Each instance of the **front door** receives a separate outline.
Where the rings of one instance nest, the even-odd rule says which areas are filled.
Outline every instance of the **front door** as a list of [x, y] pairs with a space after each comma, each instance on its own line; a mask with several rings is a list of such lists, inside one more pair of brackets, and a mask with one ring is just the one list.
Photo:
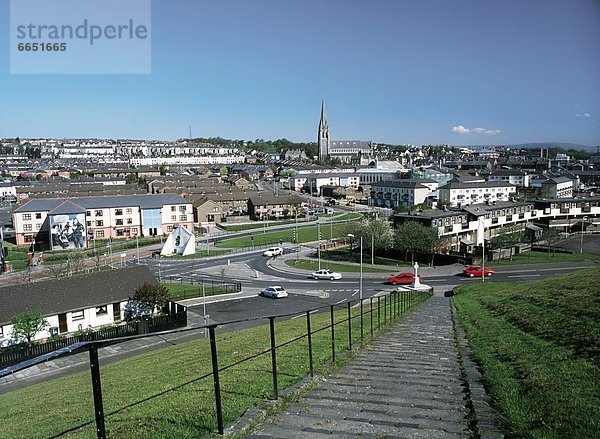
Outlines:
[[120, 322], [121, 320], [121, 313], [120, 304], [118, 301], [117, 303], [113, 303], [113, 321], [116, 322]]
[[66, 315], [64, 312], [63, 314], [59, 314], [58, 318], [59, 320], [59, 333], [64, 333], [68, 332], [67, 327], [67, 320]]

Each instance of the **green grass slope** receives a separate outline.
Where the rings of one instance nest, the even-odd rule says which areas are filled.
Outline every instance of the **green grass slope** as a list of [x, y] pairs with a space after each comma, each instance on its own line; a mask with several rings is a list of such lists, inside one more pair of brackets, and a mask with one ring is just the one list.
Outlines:
[[600, 268], [593, 268], [544, 281], [520, 284], [492, 282], [461, 287], [453, 299], [457, 307], [460, 322], [465, 328], [474, 357], [481, 366], [485, 385], [500, 415], [502, 426], [508, 438], [596, 438], [600, 429], [600, 376], [598, 368], [600, 364]]

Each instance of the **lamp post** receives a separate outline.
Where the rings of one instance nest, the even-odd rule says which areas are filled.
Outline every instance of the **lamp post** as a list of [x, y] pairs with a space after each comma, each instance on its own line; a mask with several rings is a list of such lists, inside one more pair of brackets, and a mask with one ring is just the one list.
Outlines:
[[583, 251], [583, 242], [584, 226], [586, 221], [587, 223], [588, 217], [586, 216], [585, 215], [582, 219], [581, 223], [581, 227], [580, 246], [580, 252], [582, 255]]
[[478, 218], [479, 223], [481, 224], [482, 234], [482, 283], [485, 282], [485, 226], [482, 221], [481, 218]]
[[320, 222], [317, 223], [318, 229], [318, 270], [322, 269], [321, 268], [321, 251], [320, 253], [321, 245], [321, 237]]
[[[361, 333], [361, 341], [364, 337], [363, 328], [363, 253], [363, 238], [361, 234], [360, 239], [360, 266], [359, 289], [360, 311]], [[347, 238], [348, 237], [354, 240], [355, 236], [354, 234], [347, 234]]]

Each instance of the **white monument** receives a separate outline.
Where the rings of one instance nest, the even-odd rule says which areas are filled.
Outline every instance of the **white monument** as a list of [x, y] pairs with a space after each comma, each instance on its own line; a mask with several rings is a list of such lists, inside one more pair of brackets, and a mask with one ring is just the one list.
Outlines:
[[195, 253], [195, 235], [184, 227], [180, 226], [173, 229], [166, 241], [160, 254], [164, 256], [178, 255], [185, 256], [190, 255]]
[[419, 266], [416, 261], [413, 267], [414, 269], [414, 275], [413, 284], [399, 287], [398, 288], [399, 291], [430, 291], [433, 289], [430, 285], [422, 284], [419, 278], [418, 273]]

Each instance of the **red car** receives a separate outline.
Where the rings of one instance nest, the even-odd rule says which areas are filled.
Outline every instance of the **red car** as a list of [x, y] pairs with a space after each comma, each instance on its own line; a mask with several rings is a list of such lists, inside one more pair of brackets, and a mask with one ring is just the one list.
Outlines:
[[[413, 283], [414, 279], [414, 274], [409, 272], [405, 272], [394, 276], [392, 276], [388, 279], [388, 283], [393, 284], [391, 285], [404, 284], [409, 284]], [[418, 275], [420, 283], [422, 279], [421, 275]]]
[[471, 266], [464, 269], [463, 272], [464, 275], [470, 277], [480, 277], [485, 276], [489, 277], [496, 273], [493, 270], [489, 269], [485, 269], [480, 266]]

